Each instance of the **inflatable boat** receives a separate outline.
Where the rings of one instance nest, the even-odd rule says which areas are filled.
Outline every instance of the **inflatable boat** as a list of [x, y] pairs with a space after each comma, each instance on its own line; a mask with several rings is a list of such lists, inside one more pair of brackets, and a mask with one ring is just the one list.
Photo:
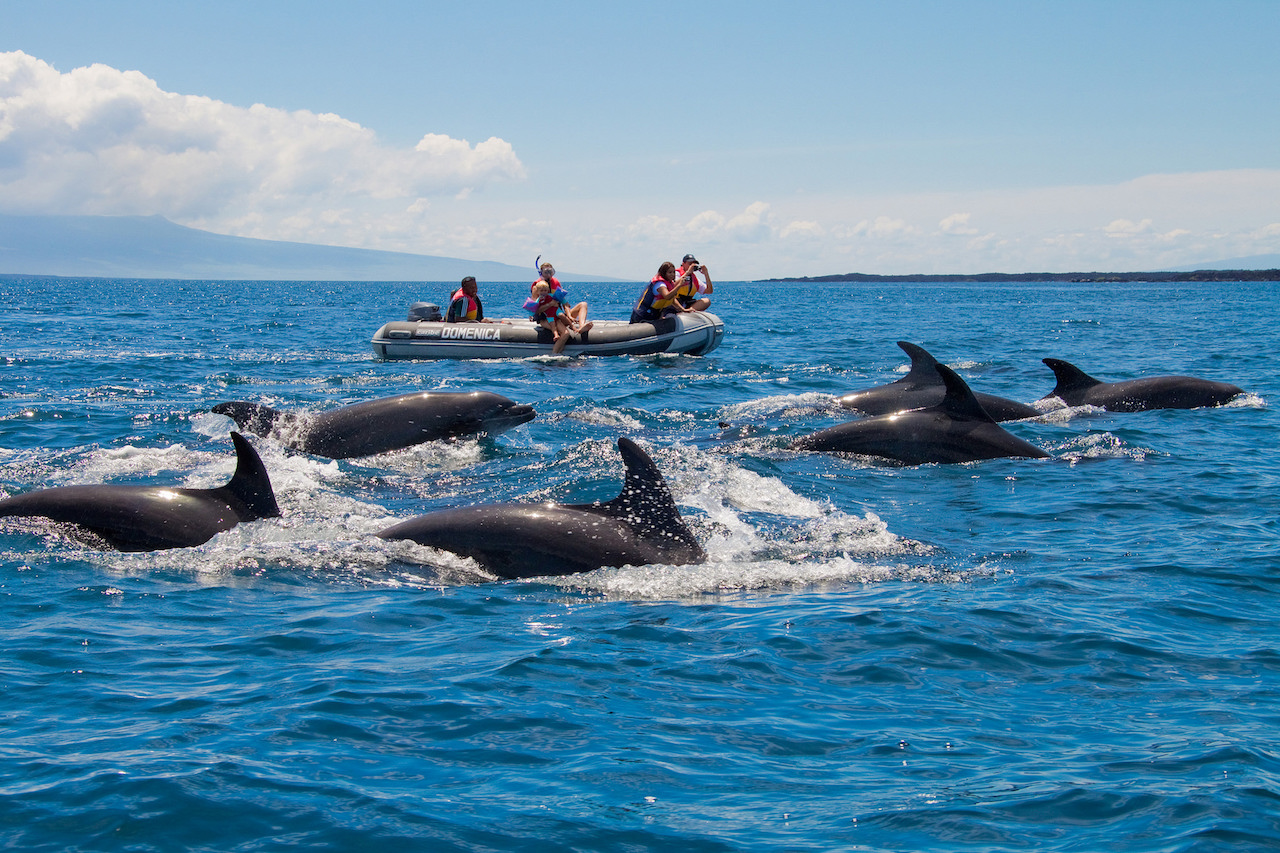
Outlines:
[[[388, 322], [378, 329], [371, 341], [375, 356], [384, 359], [433, 359], [516, 358], [552, 354], [553, 335], [527, 318], [511, 318], [482, 323], [443, 323], [429, 304], [414, 304], [408, 320]], [[593, 320], [590, 330], [569, 341], [560, 355], [645, 355], [663, 353], [705, 355], [720, 345], [724, 332], [724, 324], [716, 315], [705, 312], [685, 312], [650, 323], [633, 324], [620, 320]]]

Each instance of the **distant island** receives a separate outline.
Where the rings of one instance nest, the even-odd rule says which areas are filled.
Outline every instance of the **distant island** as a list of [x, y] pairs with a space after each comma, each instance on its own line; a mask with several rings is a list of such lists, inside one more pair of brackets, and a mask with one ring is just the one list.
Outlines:
[[[468, 274], [487, 282], [526, 282], [534, 275], [532, 261], [526, 266], [489, 261], [229, 236], [181, 226], [159, 216], [73, 216], [0, 214], [0, 278], [33, 276], [229, 280], [390, 281], [456, 281]], [[934, 283], [955, 282], [1068, 282], [1087, 283], [1280, 281], [1280, 254], [1196, 262], [1222, 268], [1157, 272], [1021, 273], [879, 275], [862, 273], [761, 279], [768, 282]], [[566, 281], [617, 281], [608, 277], [560, 270], [557, 277]]]
[[[449, 257], [237, 237], [180, 226], [160, 216], [24, 216], [0, 214], [0, 276], [30, 276], [233, 280], [386, 281], [458, 281], [463, 275], [474, 275], [482, 281], [528, 281], [536, 274], [531, 260], [527, 266]], [[566, 281], [606, 281], [611, 279], [562, 271], [557, 276]]]
[[1238, 270], [1213, 270], [1118, 273], [1114, 272], [1040, 273], [989, 273], [973, 275], [881, 275], [854, 273], [835, 275], [765, 279], [771, 282], [853, 282], [878, 283], [1024, 282], [1111, 283], [1154, 282], [1218, 282], [1251, 281], [1280, 282], [1280, 269], [1258, 270]]

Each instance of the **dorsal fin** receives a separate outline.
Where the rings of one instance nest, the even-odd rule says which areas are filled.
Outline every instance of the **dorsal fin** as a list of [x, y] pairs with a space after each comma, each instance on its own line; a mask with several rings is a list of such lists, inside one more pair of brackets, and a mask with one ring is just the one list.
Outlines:
[[249, 521], [264, 518], [272, 518], [281, 516], [265, 466], [256, 451], [240, 433], [232, 431], [231, 435], [237, 454], [237, 467], [231, 480], [224, 486], [214, 490], [235, 509], [241, 521]]
[[964, 380], [950, 368], [941, 364], [936, 364], [936, 371], [941, 377], [946, 387], [944, 399], [936, 406], [954, 417], [973, 419], [992, 423], [996, 423], [982, 406]]
[[1101, 380], [1094, 378], [1067, 361], [1051, 358], [1045, 358], [1041, 360], [1054, 372], [1057, 382], [1056, 386], [1049, 396], [1057, 396], [1061, 397], [1063, 392], [1069, 393], [1084, 391], [1094, 386], [1102, 384]]
[[607, 502], [587, 505], [578, 505], [571, 508], [594, 512], [623, 520], [644, 539], [665, 548], [680, 545], [702, 553], [701, 547], [683, 520], [661, 473], [648, 454], [629, 438], [620, 437], [617, 443], [625, 468], [625, 481], [619, 496]]
[[938, 363], [936, 359], [922, 347], [907, 341], [898, 341], [897, 345], [911, 358], [911, 366], [907, 375], [898, 381], [905, 384], [918, 385], [937, 385], [937, 375], [934, 368]]
[[268, 436], [284, 413], [266, 405], [244, 401], [232, 401], [215, 404], [210, 410], [214, 413], [230, 417], [240, 429], [259, 435]]

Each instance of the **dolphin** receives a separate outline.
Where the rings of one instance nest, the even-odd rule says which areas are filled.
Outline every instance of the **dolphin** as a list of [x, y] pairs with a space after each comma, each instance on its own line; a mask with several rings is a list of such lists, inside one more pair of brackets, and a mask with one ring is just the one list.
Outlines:
[[[839, 401], [842, 406], [853, 409], [865, 415], [878, 415], [935, 405], [942, 400], [947, 388], [934, 367], [939, 363], [931, 354], [918, 345], [905, 341], [898, 341], [897, 345], [907, 353], [911, 360], [910, 370], [904, 377], [888, 384], [851, 392], [840, 397]], [[979, 403], [995, 421], [1008, 421], [1040, 416], [1042, 412], [1029, 405], [994, 395], [974, 392]]]
[[939, 363], [935, 368], [945, 384], [946, 391], [942, 401], [930, 407], [852, 421], [796, 439], [791, 445], [792, 449], [843, 452], [885, 457], [911, 465], [930, 463], [955, 463], [1002, 457], [1046, 458], [1048, 454], [1004, 429], [985, 411], [967, 385], [954, 371]]
[[228, 484], [214, 489], [175, 488], [160, 486], [99, 485], [65, 486], [39, 490], [0, 500], [0, 517], [41, 517], [70, 526], [69, 534], [94, 545], [135, 552], [197, 546], [242, 522], [281, 516], [269, 479], [261, 459], [245, 438], [235, 431], [231, 435], [237, 455], [237, 468]]
[[336, 459], [369, 456], [406, 448], [426, 441], [483, 433], [497, 435], [533, 419], [537, 414], [532, 407], [491, 392], [418, 392], [363, 402], [311, 415], [282, 412], [265, 405], [242, 401], [222, 402], [212, 407], [211, 412], [231, 417], [241, 429], [263, 436], [276, 438], [295, 450]]
[[1106, 382], [1090, 376], [1071, 363], [1059, 359], [1043, 358], [1043, 362], [1053, 370], [1057, 381], [1055, 388], [1041, 400], [1057, 397], [1069, 406], [1089, 405], [1115, 412], [1136, 412], [1157, 409], [1187, 409], [1220, 405], [1243, 393], [1243, 389], [1230, 383], [1185, 376], [1156, 376], [1116, 382]]
[[624, 437], [616, 442], [625, 466], [625, 483], [617, 499], [582, 505], [502, 503], [447, 509], [422, 515], [387, 528], [375, 535], [387, 540], [406, 539], [473, 559], [500, 578], [511, 579], [571, 574], [611, 566], [661, 564], [684, 565], [704, 562], [707, 556], [681, 517], [659, 470], [648, 455], [633, 441]]

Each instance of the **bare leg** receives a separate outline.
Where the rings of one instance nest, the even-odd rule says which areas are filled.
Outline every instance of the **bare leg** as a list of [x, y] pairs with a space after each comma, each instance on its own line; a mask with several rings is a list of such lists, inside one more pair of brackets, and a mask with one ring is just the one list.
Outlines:
[[554, 325], [553, 335], [555, 339], [553, 346], [552, 353], [557, 354], [561, 353], [569, 341], [571, 336], [571, 332], [566, 321], [559, 317], [556, 318]]

